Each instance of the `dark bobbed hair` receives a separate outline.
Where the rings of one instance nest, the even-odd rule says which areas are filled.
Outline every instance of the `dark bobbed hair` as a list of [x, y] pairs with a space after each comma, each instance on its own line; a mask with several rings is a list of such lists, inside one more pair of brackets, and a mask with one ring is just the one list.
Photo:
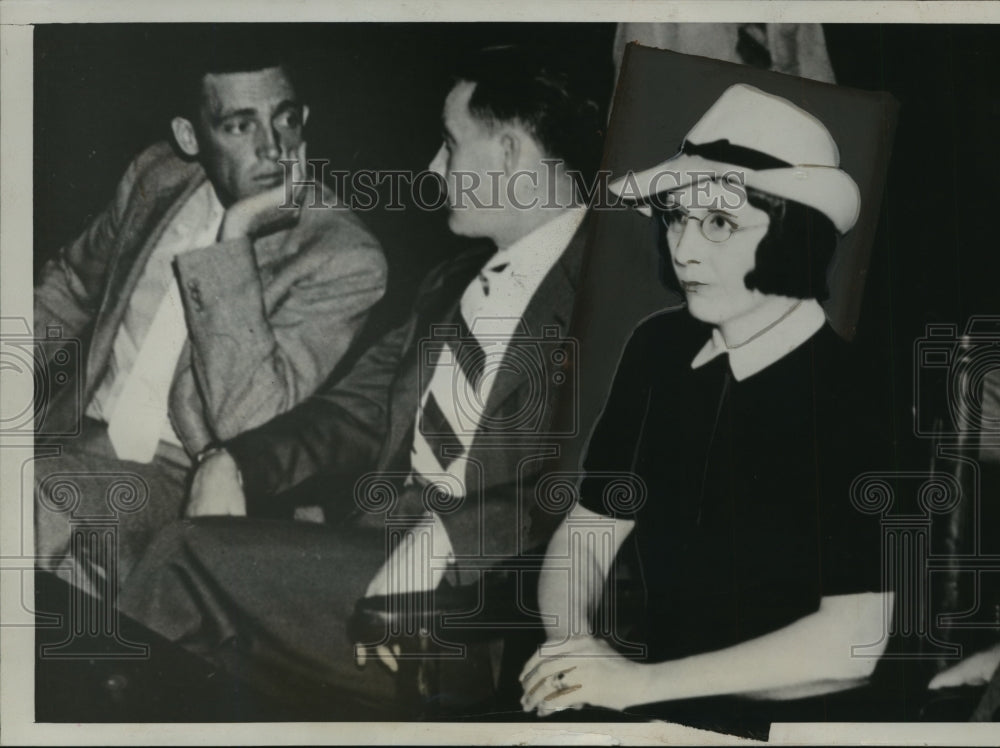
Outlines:
[[191, 37], [177, 72], [175, 107], [176, 113], [193, 121], [197, 118], [203, 98], [203, 81], [206, 75], [260, 71], [271, 68], [280, 67], [284, 71], [297, 95], [301, 97], [304, 93], [291, 53], [284, 45], [271, 40], [258, 30], [248, 30], [240, 33], [232, 32], [220, 39], [208, 29]]
[[518, 123], [531, 134], [548, 157], [565, 161], [568, 168], [580, 172], [589, 185], [599, 168], [604, 134], [604, 117], [600, 104], [583, 88], [588, 82], [567, 67], [557, 65], [538, 54], [517, 46], [500, 46], [478, 50], [461, 61], [453, 77], [456, 82], [465, 81], [476, 84], [469, 102], [470, 114], [489, 128], [506, 123]]
[[[744, 281], [747, 288], [769, 294], [822, 301], [828, 298], [827, 271], [837, 245], [839, 234], [829, 218], [817, 210], [800, 203], [746, 187], [747, 198], [750, 205], [765, 212], [769, 219], [768, 230], [756, 249], [754, 268], [746, 275]], [[661, 217], [665, 211], [653, 207], [655, 219], [652, 223], [655, 227], [660, 264], [660, 278], [664, 286], [678, 292], [682, 291], [674, 270]], [[670, 201], [661, 199], [656, 204], [667, 205]]]

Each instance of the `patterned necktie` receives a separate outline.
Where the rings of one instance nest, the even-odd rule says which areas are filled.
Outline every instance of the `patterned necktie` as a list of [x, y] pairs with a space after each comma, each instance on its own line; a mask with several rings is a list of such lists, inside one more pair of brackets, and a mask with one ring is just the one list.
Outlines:
[[411, 456], [412, 476], [419, 482], [425, 483], [444, 480], [451, 496], [465, 496], [465, 458], [480, 426], [481, 410], [485, 404], [474, 393], [483, 377], [486, 364], [486, 354], [459, 314], [453, 338], [444, 343], [430, 372], [430, 382], [418, 411]]
[[503, 262], [487, 268], [480, 272], [478, 276], [481, 283], [484, 295], [489, 297], [491, 279], [503, 272], [509, 266], [509, 262]]
[[[419, 413], [418, 426], [420, 436], [428, 445], [442, 468], [446, 468], [450, 460], [444, 457], [444, 447], [465, 451], [463, 442], [470, 441], [478, 425], [480, 414], [474, 404], [465, 397], [466, 383], [474, 389], [478, 387], [486, 366], [486, 354], [460, 314], [457, 320], [457, 336], [447, 343], [448, 353], [441, 353], [450, 363], [448, 376], [443, 378], [433, 378], [425, 402]], [[454, 459], [458, 454], [452, 454], [449, 459]], [[442, 365], [439, 360], [434, 367]]]

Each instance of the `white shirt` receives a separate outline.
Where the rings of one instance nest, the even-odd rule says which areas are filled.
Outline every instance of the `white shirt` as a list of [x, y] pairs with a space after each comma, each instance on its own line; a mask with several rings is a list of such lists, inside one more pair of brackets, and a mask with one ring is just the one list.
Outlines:
[[[192, 194], [168, 225], [152, 253], [133, 291], [116, 335], [106, 371], [87, 408], [87, 416], [107, 422], [111, 416], [142, 348], [147, 342], [147, 333], [171, 285], [178, 283], [172, 267], [173, 260], [178, 254], [214, 244], [225, 212], [210, 182], [206, 182]], [[181, 447], [181, 441], [167, 418], [161, 426], [161, 439]], [[182, 316], [176, 315], [172, 324], [182, 326], [175, 334], [188, 335]], [[170, 367], [170, 376], [176, 367], [177, 359], [160, 361], [158, 365]], [[169, 383], [166, 389], [152, 394], [165, 403], [169, 394]], [[170, 382], [172, 376], [150, 378]]]
[[[484, 293], [482, 283], [477, 277], [467, 288], [461, 300], [461, 312], [473, 335], [482, 342], [492, 343], [499, 337], [509, 339], [520, 321], [531, 299], [544, 278], [565, 250], [586, 215], [586, 209], [582, 207], [566, 209], [556, 217], [540, 226], [508, 247], [495, 253], [482, 269], [489, 279], [489, 295]], [[506, 263], [504, 270], [498, 273], [488, 272], [488, 269]]]
[[735, 379], [741, 381], [761, 371], [782, 358], [813, 336], [827, 321], [821, 305], [814, 298], [803, 301], [786, 317], [758, 337], [741, 346], [729, 349], [719, 329], [713, 329], [712, 336], [694, 358], [691, 364], [692, 369], [702, 366], [722, 354], [728, 353], [730, 367]]

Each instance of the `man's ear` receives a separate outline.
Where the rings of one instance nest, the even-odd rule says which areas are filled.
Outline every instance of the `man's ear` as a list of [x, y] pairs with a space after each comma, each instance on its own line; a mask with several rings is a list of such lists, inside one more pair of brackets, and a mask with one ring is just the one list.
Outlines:
[[193, 124], [187, 118], [181, 117], [174, 117], [171, 122], [171, 127], [176, 141], [182, 152], [188, 156], [193, 157], [197, 156], [199, 152], [199, 145]]
[[522, 146], [521, 139], [516, 131], [508, 130], [500, 136], [500, 142], [503, 152], [503, 164], [505, 173], [510, 174], [516, 170], [520, 162]]
[[310, 110], [309, 109], [308, 105], [302, 105], [301, 110], [302, 121], [302, 125], [305, 126], [308, 120]]

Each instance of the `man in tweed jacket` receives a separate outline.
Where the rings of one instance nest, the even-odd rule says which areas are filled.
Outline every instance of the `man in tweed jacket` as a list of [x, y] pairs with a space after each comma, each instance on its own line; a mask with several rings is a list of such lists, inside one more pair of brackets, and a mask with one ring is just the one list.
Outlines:
[[[74, 526], [90, 517], [113, 515], [117, 525], [119, 574], [125, 573], [153, 530], [178, 516], [194, 458], [211, 443], [234, 437], [297, 405], [330, 375], [362, 328], [370, 308], [384, 294], [386, 271], [382, 248], [358, 218], [326, 195], [293, 194], [288, 177], [301, 182], [305, 160], [303, 129], [309, 109], [298, 100], [287, 66], [258, 56], [215, 58], [191, 72], [188, 101], [171, 123], [176, 144], [157, 143], [139, 155], [127, 169], [108, 208], [42, 268], [35, 291], [34, 318], [36, 336], [78, 340], [83, 354], [77, 376], [45, 403], [36, 423], [36, 550], [40, 567], [67, 572]], [[105, 579], [109, 558], [77, 566]]]

